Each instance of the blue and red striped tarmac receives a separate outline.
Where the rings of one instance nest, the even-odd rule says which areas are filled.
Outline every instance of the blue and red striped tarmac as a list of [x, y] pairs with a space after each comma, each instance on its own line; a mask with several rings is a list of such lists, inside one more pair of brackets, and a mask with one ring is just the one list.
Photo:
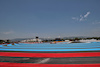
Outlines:
[[[64, 46], [68, 46], [66, 47], [66, 50], [68, 50], [68, 47], [69, 49], [73, 49], [73, 52], [70, 51], [68, 52], [68, 51], [65, 52], [63, 51], [60, 52], [58, 51], [58, 52], [52, 51], [50, 52], [50, 51], [44, 51], [43, 53], [42, 51], [36, 51], [36, 52], [28, 51], [26, 52], [26, 51], [19, 51], [19, 52], [14, 51], [14, 48], [19, 48], [20, 49], [20, 47], [22, 48], [24, 45], [20, 45], [20, 46], [11, 46], [11, 47], [8, 46], [9, 47], [5, 46], [0, 48], [2, 50], [0, 51], [0, 67], [100, 67], [100, 49], [99, 46], [100, 46], [100, 43], [97, 44], [96, 43], [91, 43], [92, 45], [91, 47], [90, 44], [87, 46], [87, 44], [84, 45], [84, 46], [81, 44], [78, 45], [76, 44], [75, 46], [74, 44], [68, 44], [68, 45], [54, 45], [55, 46], [55, 49], [57, 47], [58, 50], [58, 47], [61, 47], [61, 46], [64, 47]], [[38, 47], [38, 45], [30, 45], [30, 48], [31, 46], [36, 46], [36, 48], [39, 48], [37, 49], [38, 50], [38, 49], [45, 49], [48, 50], [46, 49], [47, 48], [47, 45], [50, 49], [49, 50], [52, 50], [52, 45], [48, 45], [49, 44], [45, 45], [46, 47], [45, 48], [43, 48], [43, 46], [42, 47]], [[85, 48], [87, 46], [87, 48], [86, 49], [88, 49], [89, 48], [90, 49], [91, 48], [91, 49], [94, 49], [95, 48], [96, 49], [97, 48], [97, 50], [92, 50], [92, 51], [90, 51], [88, 50], [88, 51], [85, 51], [83, 50], [83, 46]], [[81, 47], [81, 48], [79, 48], [80, 49], [82, 48], [83, 51], [74, 51], [75, 50], [77, 49], [77, 47]], [[6, 51], [10, 49], [13, 48], [13, 52], [12, 51], [10, 52]], [[26, 47], [24, 47], [23, 49], [27, 49], [28, 47], [26, 46]], [[63, 48], [60, 49], [59, 50], [62, 50]], [[4, 51], [4, 49], [8, 49]], [[69, 46], [72, 46], [69, 48]], [[75, 48], [74, 50], [73, 48]], [[73, 47], [73, 48], [70, 48]], [[57, 47], [57, 46], [59, 46]], [[30, 49], [30, 50], [32, 50]], [[27, 44], [26, 45], [27, 45]], [[76, 48], [75, 47], [76, 47]], [[54, 49], [54, 48], [53, 48]], [[3, 50], [2, 49], [3, 49]], [[16, 49], [15, 49], [16, 50]], [[35, 50], [36, 50], [36, 49]]]

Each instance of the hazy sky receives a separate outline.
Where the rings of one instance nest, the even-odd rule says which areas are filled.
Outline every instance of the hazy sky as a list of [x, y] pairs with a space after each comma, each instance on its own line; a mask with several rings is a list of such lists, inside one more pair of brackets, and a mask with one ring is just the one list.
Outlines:
[[100, 36], [100, 0], [0, 0], [0, 39], [7, 39], [22, 38], [33, 37], [37, 36], [42, 37], [51, 37], [49, 38], [56, 37], [61, 37], [78, 36]]

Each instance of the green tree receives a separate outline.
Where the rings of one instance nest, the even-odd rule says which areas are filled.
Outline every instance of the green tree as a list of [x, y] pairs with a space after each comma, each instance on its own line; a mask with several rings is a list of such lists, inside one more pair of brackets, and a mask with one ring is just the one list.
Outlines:
[[0, 44], [3, 44], [5, 41], [4, 40], [0, 40]]

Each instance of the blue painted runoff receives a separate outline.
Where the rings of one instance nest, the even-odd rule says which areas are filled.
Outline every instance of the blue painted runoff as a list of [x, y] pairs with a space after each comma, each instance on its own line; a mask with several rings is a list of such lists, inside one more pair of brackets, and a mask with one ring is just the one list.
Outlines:
[[26, 44], [22, 43], [11, 45], [13, 44], [9, 44], [7, 45], [8, 44], [0, 45], [0, 50], [3, 51], [99, 51], [100, 49], [100, 42], [96, 42], [86, 43], [69, 43], [63, 42], [65, 43], [61, 43], [53, 44], [48, 43], [34, 44]]

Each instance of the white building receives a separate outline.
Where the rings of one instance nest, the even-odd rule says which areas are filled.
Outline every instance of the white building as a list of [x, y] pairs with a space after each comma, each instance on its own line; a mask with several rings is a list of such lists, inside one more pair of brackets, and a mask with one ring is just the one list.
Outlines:
[[81, 42], [96, 42], [98, 40], [94, 39], [89, 39], [85, 40], [78, 40]]
[[[36, 42], [37, 40], [38, 39], [29, 39], [25, 40], [20, 41], [22, 42]], [[41, 42], [43, 40], [39, 39], [38, 40], [38, 42]]]

